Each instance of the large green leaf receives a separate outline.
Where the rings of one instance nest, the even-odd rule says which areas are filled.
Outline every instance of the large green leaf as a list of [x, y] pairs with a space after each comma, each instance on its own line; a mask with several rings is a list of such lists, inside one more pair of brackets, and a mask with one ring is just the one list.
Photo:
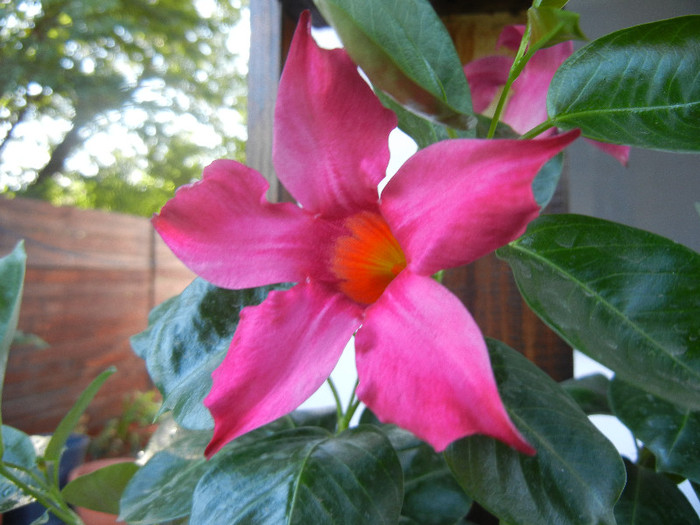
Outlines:
[[213, 465], [203, 457], [203, 452], [211, 437], [211, 433], [207, 431], [185, 431], [179, 429], [180, 435], [170, 447], [155, 454], [133, 477], [123, 492], [120, 507], [120, 519], [133, 524], [158, 524], [190, 515], [192, 501], [192, 495], [197, 484], [206, 471]]
[[245, 306], [259, 304], [273, 287], [265, 287], [241, 290], [224, 290], [197, 278], [178, 296], [170, 299], [154, 309], [149, 316], [149, 326], [145, 331], [131, 338], [131, 343], [135, 353], [145, 360], [150, 375], [163, 396], [163, 410], [172, 410], [176, 421], [186, 428], [204, 429], [213, 428], [213, 420], [202, 402], [211, 387], [211, 373], [222, 361], [228, 349], [239, 318], [239, 313]]
[[700, 411], [691, 411], [686, 408], [678, 407], [643, 390], [616, 378], [611, 384], [610, 399], [614, 413], [656, 457], [656, 469], [681, 475], [700, 483]]
[[[2, 456], [3, 469], [7, 469], [10, 475], [17, 477], [20, 481], [35, 488], [36, 484], [28, 473], [30, 471], [37, 475], [35, 449], [28, 435], [14, 428], [2, 425], [2, 438], [5, 445], [4, 452]], [[5, 476], [0, 473], [0, 514], [32, 502], [34, 498], [24, 493]]]
[[401, 516], [421, 525], [452, 525], [468, 513], [472, 502], [456, 481], [442, 455], [437, 453], [427, 444], [403, 429], [390, 425], [379, 425], [390, 440], [397, 454], [403, 470], [404, 494]]
[[[18, 321], [24, 280], [26, 261], [26, 254], [24, 250], [23, 242], [19, 242], [11, 253], [4, 257], [0, 258], [0, 398], [1, 396], [9, 350], [14, 336]], [[0, 439], [0, 455], [2, 455], [2, 439]], [[2, 420], [0, 413], [0, 425]]]
[[615, 517], [619, 525], [651, 525], [662, 524], [685, 525], [696, 525], [700, 524], [697, 514], [686, 498], [676, 485], [665, 476], [658, 474], [653, 471], [625, 461], [627, 472], [627, 484], [615, 508]]
[[[121, 503], [121, 519], [133, 524], [158, 524], [178, 519], [190, 515], [194, 490], [202, 476], [218, 464], [219, 456], [208, 462], [204, 457], [204, 450], [211, 438], [211, 431], [191, 430], [171, 425], [166, 431], [171, 437], [165, 448], [157, 447], [159, 451], [136, 473], [123, 493]], [[322, 410], [298, 410], [236, 439], [227, 446], [221, 457], [239, 447], [244, 447], [278, 433], [304, 426], [317, 426], [330, 431], [334, 430], [336, 422], [336, 409]], [[150, 442], [147, 450], [154, 450]]]
[[586, 416], [560, 386], [518, 352], [497, 341], [489, 340], [488, 345], [493, 368], [503, 402], [511, 418], [527, 440], [537, 451], [536, 456], [525, 456], [493, 438], [479, 435], [467, 437], [452, 444], [445, 453], [447, 461], [459, 482], [474, 499], [505, 523], [528, 525], [548, 525], [614, 524], [613, 507], [624, 486], [625, 476], [622, 460], [612, 444], [591, 424]]
[[370, 524], [398, 523], [403, 493], [401, 466], [390, 442], [381, 431], [370, 425], [363, 425], [334, 436], [322, 429], [306, 427], [285, 431], [234, 449], [229, 453], [224, 449], [215, 458], [216, 465], [208, 471], [200, 481], [195, 491], [191, 522], [200, 525], [267, 523], [307, 524], [318, 523]]
[[611, 411], [608, 400], [608, 393], [610, 381], [607, 377], [601, 374], [593, 374], [585, 376], [566, 380], [560, 383], [564, 389], [577, 403], [585, 413], [589, 415], [596, 414], [603, 414], [610, 415]]
[[458, 129], [473, 129], [476, 124], [471, 105], [470, 92], [458, 56], [448, 32], [427, 0], [386, 0], [379, 2], [368, 2], [364, 0], [314, 0], [326, 20], [333, 25], [350, 56], [368, 76], [373, 86], [385, 92], [400, 104], [425, 117]]
[[700, 151], [700, 85], [697, 75], [700, 70], [700, 15], [692, 15], [641, 25], [615, 32], [598, 39], [579, 50], [560, 67], [550, 84], [547, 103], [550, 118], [556, 126], [566, 129], [580, 128], [586, 137], [603, 141], [662, 150], [694, 152]]
[[623, 379], [680, 406], [700, 411], [700, 254], [657, 235], [609, 221], [576, 215], [543, 216], [532, 222], [523, 236], [497, 252], [510, 264], [521, 293], [531, 308], [568, 343], [613, 370]]
[[61, 492], [68, 503], [90, 509], [113, 514], [119, 514], [119, 502], [123, 491], [129, 481], [139, 469], [138, 465], [132, 461], [126, 461], [108, 465], [87, 474], [77, 477], [66, 485]]

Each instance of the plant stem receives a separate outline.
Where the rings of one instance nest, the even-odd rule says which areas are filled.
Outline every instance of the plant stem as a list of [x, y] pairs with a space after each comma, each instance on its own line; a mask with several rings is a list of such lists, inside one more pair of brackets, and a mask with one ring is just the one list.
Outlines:
[[330, 388], [332, 392], [336, 406], [336, 414], [337, 420], [339, 423], [343, 416], [343, 409], [341, 400], [337, 389], [332, 379], [329, 376], [326, 381]]
[[6, 463], [0, 463], [0, 474], [7, 479], [26, 494], [32, 497], [57, 517], [63, 521], [71, 525], [84, 525], [79, 516], [68, 507], [62, 499], [60, 495], [51, 487], [33, 487], [25, 483], [8, 469]]
[[547, 130], [555, 126], [549, 119], [528, 131], [519, 138], [522, 139], [529, 139], [533, 138]]

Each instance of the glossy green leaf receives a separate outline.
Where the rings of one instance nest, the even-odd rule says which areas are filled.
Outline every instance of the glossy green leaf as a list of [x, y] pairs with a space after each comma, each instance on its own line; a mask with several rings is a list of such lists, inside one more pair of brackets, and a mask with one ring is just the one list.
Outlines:
[[285, 431], [234, 449], [228, 455], [225, 448], [215, 458], [216, 466], [207, 472], [196, 488], [190, 522], [200, 525], [267, 523], [309, 524], [314, 523], [340, 523], [364, 525], [370, 523], [396, 523], [399, 518], [403, 492], [401, 466], [394, 450], [386, 436], [373, 426], [365, 425], [345, 431], [336, 437], [319, 428], [306, 427]]
[[627, 473], [627, 484], [615, 508], [615, 517], [619, 525], [650, 525], [655, 524], [692, 525], [700, 525], [700, 520], [697, 514], [686, 498], [676, 485], [665, 476], [650, 470], [625, 461]]
[[61, 492], [67, 502], [74, 505], [111, 514], [119, 514], [119, 502], [123, 491], [129, 481], [139, 469], [138, 465], [131, 461], [127, 461], [109, 465], [90, 473], [77, 477], [66, 485]]
[[176, 421], [185, 428], [198, 429], [213, 428], [213, 420], [202, 402], [211, 388], [211, 372], [220, 364], [229, 348], [242, 308], [262, 302], [270, 290], [281, 286], [239, 290], [225, 290], [214, 286], [199, 278], [193, 281], [179, 296], [172, 298], [155, 308], [149, 316], [149, 326], [145, 331], [131, 338], [131, 343], [135, 353], [145, 360], [150, 376], [163, 396], [162, 410], [172, 410]]
[[646, 148], [683, 152], [700, 152], [700, 84], [697, 80], [697, 73], [700, 69], [700, 15], [691, 15], [637, 26], [612, 33], [590, 43], [575, 53], [559, 68], [550, 85], [547, 104], [549, 116], [555, 125], [563, 129], [580, 128], [584, 136], [597, 140]]
[[623, 463], [615, 448], [592, 424], [568, 394], [545, 373], [516, 351], [497, 341], [489, 340], [488, 344], [492, 365], [502, 399], [511, 418], [527, 440], [538, 452], [532, 457], [521, 454], [493, 438], [478, 435], [465, 438], [450, 445], [445, 454], [448, 463], [463, 488], [481, 505], [499, 518], [503, 523], [529, 525], [571, 524], [578, 525], [585, 523], [614, 524], [613, 507], [624, 486], [625, 478]]
[[496, 252], [510, 264], [521, 293], [530, 308], [571, 345], [614, 371], [623, 379], [661, 397], [692, 410], [700, 410], [700, 254], [660, 236], [616, 223], [590, 217], [571, 215], [541, 216], [532, 222], [524, 236]]
[[565, 11], [557, 7], [545, 6], [541, 7], [532, 7], [527, 10], [528, 23], [531, 29], [529, 47], [539, 49], [555, 45], [559, 43], [571, 40], [584, 40], [586, 39], [579, 26], [579, 14], [571, 11]]
[[[29, 437], [23, 432], [12, 427], [2, 425], [2, 437], [5, 448], [2, 456], [3, 468], [8, 470], [11, 476], [15, 476], [22, 482], [30, 485], [34, 484], [29, 474], [17, 468], [10, 467], [11, 464], [38, 474], [36, 467], [36, 459], [34, 447]], [[34, 498], [24, 493], [0, 471], [0, 514], [32, 502]]]
[[472, 502], [459, 485], [448, 467], [442, 454], [438, 454], [428, 445], [403, 429], [390, 425], [379, 425], [390, 440], [397, 454], [403, 470], [404, 488], [404, 496], [401, 515], [404, 519], [423, 525], [452, 525], [468, 513]]
[[[19, 242], [11, 253], [0, 259], [0, 399], [1, 396], [8, 356], [18, 322], [25, 273], [26, 259], [23, 242]], [[2, 455], [3, 447], [2, 439], [0, 439], [0, 455]], [[3, 422], [0, 414], [0, 424]]]
[[88, 406], [106, 380], [117, 370], [113, 367], [110, 367], [95, 378], [85, 389], [66, 415], [62, 419], [53, 433], [44, 453], [44, 460], [58, 464], [62, 452], [70, 435], [75, 429]]
[[[152, 447], [150, 442], [147, 451], [158, 450], [133, 477], [122, 496], [120, 518], [132, 524], [159, 524], [190, 515], [194, 490], [202, 476], [217, 465], [219, 456], [208, 462], [204, 457], [204, 450], [212, 435], [210, 431], [197, 431], [171, 425], [166, 431], [171, 437], [164, 447]], [[297, 410], [271, 423], [239, 437], [227, 446], [221, 457], [240, 447], [245, 447], [258, 441], [288, 430], [306, 426], [316, 426], [332, 432], [336, 424], [336, 409], [322, 410]]]
[[591, 375], [570, 379], [559, 383], [562, 387], [577, 403], [587, 415], [600, 414], [610, 415], [611, 411], [608, 400], [608, 392], [610, 381], [607, 377], [601, 374], [591, 374]]
[[655, 456], [657, 470], [678, 474], [700, 483], [700, 411], [691, 411], [686, 408], [676, 406], [645, 391], [616, 378], [611, 384], [610, 399], [614, 413]]
[[120, 519], [132, 524], [159, 524], [190, 515], [192, 503], [192, 495], [199, 480], [213, 465], [204, 458], [203, 452], [211, 437], [211, 433], [207, 431], [180, 431], [180, 435], [168, 449], [157, 453], [135, 474], [123, 492], [120, 505]]
[[476, 124], [471, 105], [470, 92], [456, 50], [446, 29], [427, 0], [393, 0], [378, 2], [368, 2], [364, 0], [314, 0], [324, 17], [335, 29], [349, 55], [367, 75], [374, 87], [383, 91], [403, 106], [425, 117], [457, 129], [472, 129]]

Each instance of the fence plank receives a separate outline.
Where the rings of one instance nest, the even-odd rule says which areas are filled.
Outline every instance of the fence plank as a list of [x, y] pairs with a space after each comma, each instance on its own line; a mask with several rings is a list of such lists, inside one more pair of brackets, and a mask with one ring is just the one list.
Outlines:
[[148, 219], [120, 214], [70, 208], [58, 208], [40, 201], [0, 198], [0, 256], [9, 253], [19, 239], [24, 239], [28, 257], [25, 287], [19, 325], [19, 330], [39, 336], [49, 344], [49, 348], [41, 349], [31, 345], [15, 345], [10, 353], [3, 394], [3, 421], [28, 433], [51, 432], [88, 383], [108, 366], [115, 365], [118, 371], [108, 381], [88, 409], [87, 429], [94, 434], [108, 420], [121, 414], [124, 396], [135, 390], [144, 390], [152, 387], [143, 361], [132, 353], [128, 338], [146, 328], [148, 312], [154, 305], [179, 292], [193, 279], [193, 274], [176, 259], [154, 233]]

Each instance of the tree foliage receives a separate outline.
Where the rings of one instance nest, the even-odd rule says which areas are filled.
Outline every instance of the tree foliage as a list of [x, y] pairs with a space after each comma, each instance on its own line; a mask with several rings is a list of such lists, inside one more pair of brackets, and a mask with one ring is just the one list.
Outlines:
[[203, 165], [217, 157], [241, 157], [244, 128], [245, 65], [232, 47], [236, 24], [241, 20], [241, 0], [107, 0], [103, 1], [51, 0], [24, 0], [0, 3], [0, 60], [3, 72], [0, 78], [0, 188], [20, 194], [44, 198], [58, 204], [72, 204], [150, 215], [181, 185], [200, 175]]

